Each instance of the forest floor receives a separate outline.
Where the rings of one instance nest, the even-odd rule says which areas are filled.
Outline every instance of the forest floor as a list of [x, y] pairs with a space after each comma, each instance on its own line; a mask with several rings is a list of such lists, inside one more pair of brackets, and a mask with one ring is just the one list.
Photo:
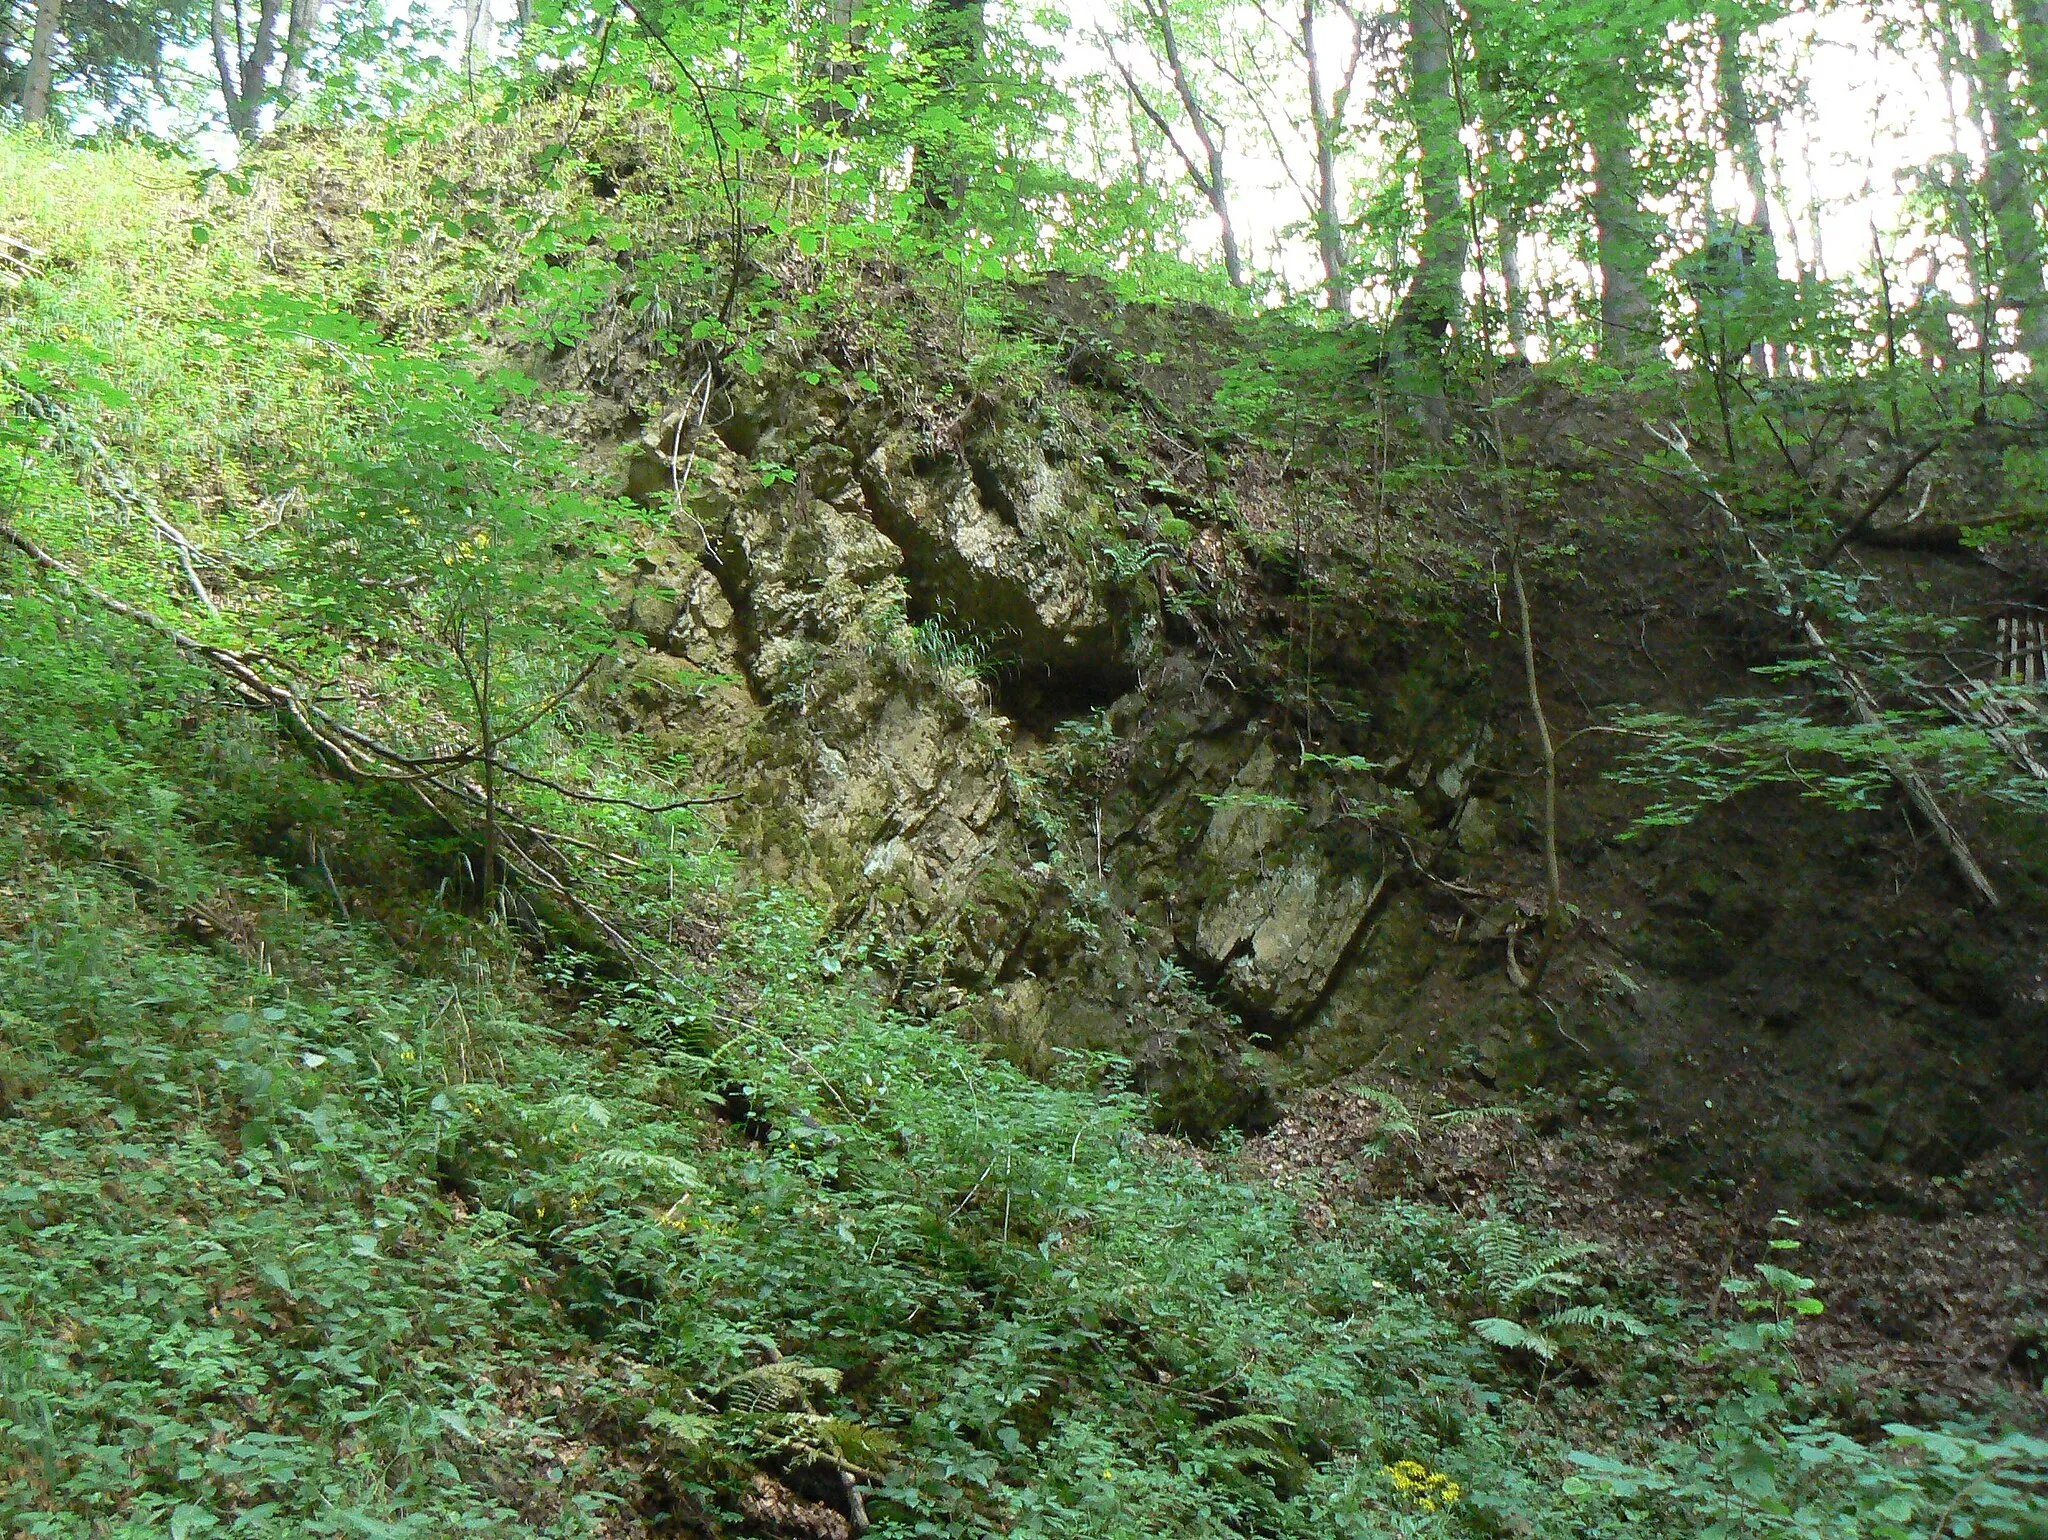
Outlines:
[[[1453, 1120], [1390, 1115], [1388, 1099], [1414, 1104], [1417, 1087], [1381, 1077], [1325, 1087], [1295, 1098], [1277, 1126], [1246, 1144], [1244, 1170], [1278, 1183], [1306, 1182], [1317, 1195], [1304, 1203], [1309, 1223], [1327, 1229], [1350, 1203], [1397, 1197], [1444, 1205], [1470, 1217], [1503, 1211], [1535, 1229], [1561, 1230], [1600, 1241], [1617, 1265], [1655, 1291], [1669, 1292], [1717, 1319], [1731, 1306], [1720, 1285], [1778, 1232], [1760, 1171], [1729, 1193], [1670, 1178], [1645, 1142], [1537, 1102], [1519, 1116]], [[2048, 1325], [2035, 1304], [2048, 1292], [2048, 1186], [2026, 1158], [2008, 1152], [1946, 1179], [1899, 1171], [1883, 1204], [1849, 1204], [1799, 1217], [1800, 1269], [1814, 1276], [1828, 1307], [1801, 1338], [1800, 1356], [1812, 1378], [1845, 1399], [1843, 1408], [1872, 1423], [1960, 1408], [2044, 1422], [2038, 1388], [2048, 1369]], [[1444, 1106], [1470, 1105], [1473, 1087], [1442, 1086], [1434, 1100]]]

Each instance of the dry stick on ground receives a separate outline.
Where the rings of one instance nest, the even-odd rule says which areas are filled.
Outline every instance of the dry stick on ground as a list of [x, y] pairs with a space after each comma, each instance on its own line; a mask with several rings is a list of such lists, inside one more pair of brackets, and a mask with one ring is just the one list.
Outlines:
[[[26, 396], [27, 412], [80, 439], [95, 460], [87, 469], [109, 496], [126, 510], [142, 512], [156, 534], [172, 546], [186, 580], [209, 615], [218, 620], [220, 612], [196, 570], [203, 555], [183, 532], [164, 517], [149, 494], [133, 485], [119, 459], [98, 436], [56, 398], [35, 392]], [[5, 237], [0, 237], [0, 256], [4, 256]]]
[[1892, 475], [1867, 501], [1856, 517], [1843, 529], [1821, 558], [1818, 565], [1824, 567], [1830, 565], [1850, 543], [1863, 537], [1869, 530], [1875, 516], [1907, 483], [1914, 472], [1946, 444], [1946, 436], [1939, 436], [1902, 461]]
[[[1685, 435], [1675, 425], [1667, 429], [1650, 429], [1690, 470], [1697, 488], [1704, 494], [1734, 536], [1748, 549], [1758, 573], [1764, 578], [1783, 611], [1791, 615], [1802, 636], [1839, 682], [1860, 724], [1881, 729], [1884, 718], [1869, 684], [1849, 661], [1827, 641], [1730, 504], [1712, 484], [1692, 456]], [[1961, 878], [1989, 908], [1998, 909], [2002, 900], [1924, 778], [1903, 754], [1887, 753], [1881, 761], [1913, 805], [1929, 823]]]
[[1555, 746], [1540, 695], [1530, 613], [1522, 569], [1520, 516], [1512, 523], [1509, 552], [1510, 577], [1518, 612], [1518, 626], [1526, 690], [1542, 760], [1544, 793], [1543, 849], [1546, 891], [1543, 948], [1533, 973], [1521, 978], [1512, 936], [1508, 940], [1508, 967], [1511, 978], [1524, 993], [1534, 992], [1540, 982], [1563, 931], [1566, 917], [1562, 896], [1557, 834], [1557, 775]]
[[[0, 522], [0, 544], [14, 548], [47, 572], [70, 584], [99, 607], [146, 628], [223, 676], [242, 699], [283, 716], [319, 760], [351, 781], [385, 780], [406, 786], [438, 820], [460, 830], [463, 820], [434, 797], [433, 791], [460, 804], [481, 804], [485, 798], [453, 777], [455, 772], [478, 758], [473, 752], [431, 756], [406, 755], [340, 722], [286, 687], [267, 679], [251, 659], [233, 650], [201, 642], [156, 615], [103, 592], [73, 568], [4, 522]], [[620, 959], [650, 969], [645, 954], [614, 923], [574, 890], [569, 879], [510, 835], [514, 831], [549, 847], [556, 840], [583, 843], [522, 821], [506, 819], [501, 823], [499, 855], [506, 867], [535, 890], [547, 893], [592, 929]]]

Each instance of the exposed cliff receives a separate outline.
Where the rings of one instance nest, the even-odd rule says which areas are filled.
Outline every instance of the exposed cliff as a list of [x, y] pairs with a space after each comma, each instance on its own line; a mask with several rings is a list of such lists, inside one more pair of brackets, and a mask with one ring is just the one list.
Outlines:
[[[1501, 531], [1471, 473], [1429, 468], [1430, 442], [1390, 427], [1391, 468], [1344, 521], [1315, 526], [1273, 449], [1217, 425], [1212, 396], [1259, 341], [1208, 312], [1119, 306], [1089, 287], [1055, 284], [1014, 295], [1007, 318], [1037, 369], [977, 387], [927, 338], [923, 377], [866, 365], [842, 337], [773, 348], [758, 372], [720, 380], [642, 365], [614, 339], [582, 344], [553, 367], [607, 404], [592, 421], [647, 425], [614, 454], [627, 486], [672, 529], [621, 588], [646, 653], [630, 663], [613, 715], [734, 797], [713, 816], [754, 868], [826, 902], [846, 960], [888, 992], [1047, 1069], [1061, 1051], [1128, 1055], [1167, 1123], [1200, 1132], [1269, 1122], [1287, 1091], [1369, 1065], [1549, 1092], [1640, 1137], [1670, 1171], [1706, 1172], [1780, 1196], [1912, 1201], [1926, 1181], [2038, 1139], [2047, 1033], [2032, 835], [2018, 825], [1976, 831], [2015, 901], [2002, 916], [1979, 913], [1897, 812], [1848, 815], [1764, 789], [1679, 830], [1638, 831], [1639, 796], [1608, 782], [1607, 708], [1621, 703], [1696, 706], [1795, 648], [1785, 623], [1746, 595], [1695, 499], [1670, 503], [1628, 467], [1646, 437], [1633, 418], [1543, 386], [1526, 393], [1508, 428], [1516, 455], [1551, 482], [1534, 604], [1539, 667], [1564, 752], [1565, 891], [1577, 918], [1540, 991], [1517, 989], [1508, 952], [1535, 953], [1540, 805], [1518, 654], [1502, 617]], [[1894, 581], [1936, 583], [1941, 606], [1987, 615], [2014, 584], [1967, 560], [1900, 556]]]

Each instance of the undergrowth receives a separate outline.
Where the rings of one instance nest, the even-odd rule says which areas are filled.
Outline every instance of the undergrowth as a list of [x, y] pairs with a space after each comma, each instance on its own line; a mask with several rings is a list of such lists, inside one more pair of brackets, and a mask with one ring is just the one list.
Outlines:
[[[741, 888], [701, 832], [614, 806], [587, 814], [625, 860], [591, 886], [645, 947], [650, 967], [624, 971], [562, 946], [513, 905], [480, 903], [464, 837], [408, 809], [401, 793], [323, 780], [279, 731], [166, 646], [10, 556], [0, 622], [0, 1460], [0, 1527], [48, 1536], [828, 1533], [862, 1510], [880, 1536], [1855, 1536], [2036, 1535], [2047, 1445], [1985, 1428], [1836, 1430], [1798, 1380], [1789, 1339], [1813, 1286], [1782, 1266], [1759, 1271], [1746, 1320], [1700, 1355], [1701, 1325], [1575, 1245], [1422, 1204], [1356, 1204], [1318, 1228], [1289, 1193], [1153, 1134], [1114, 1061], [1075, 1059], [1049, 1084], [884, 1004], [822, 953], [818, 917], [787, 894]], [[60, 283], [36, 344], [92, 343], [73, 394], [96, 383], [137, 459], [190, 469], [159, 489], [213, 539], [291, 510], [239, 503], [223, 458], [242, 453], [193, 407], [231, 399], [204, 358], [173, 360], [119, 332], [123, 263], [146, 261], [139, 238]], [[137, 599], [193, 608], [139, 523], [108, 530], [105, 485], [72, 473], [78, 454], [26, 431], [7, 503], [88, 552], [119, 546]], [[245, 420], [304, 427], [294, 453], [323, 453], [317, 396], [280, 375]], [[939, 629], [904, 644], [935, 668], [972, 674], [980, 662]], [[631, 774], [563, 729], [538, 743]], [[102, 201], [125, 171], [100, 169], [67, 196]]]

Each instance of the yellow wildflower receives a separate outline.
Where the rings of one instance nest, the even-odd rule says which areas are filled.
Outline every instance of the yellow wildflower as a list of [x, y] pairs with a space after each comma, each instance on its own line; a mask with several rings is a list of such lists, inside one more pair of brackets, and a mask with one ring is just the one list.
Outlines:
[[1393, 1486], [1398, 1497], [1421, 1512], [1432, 1513], [1456, 1503], [1463, 1494], [1462, 1488], [1444, 1473], [1431, 1470], [1420, 1461], [1405, 1459], [1383, 1467], [1381, 1473]]

